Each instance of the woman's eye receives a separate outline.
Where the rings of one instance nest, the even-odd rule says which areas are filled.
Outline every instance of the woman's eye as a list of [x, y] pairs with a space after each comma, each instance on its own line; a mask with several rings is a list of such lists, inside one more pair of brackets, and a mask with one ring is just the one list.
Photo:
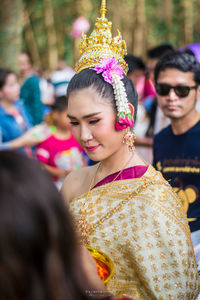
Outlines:
[[88, 123], [92, 124], [95, 124], [99, 122], [101, 120], [97, 119], [96, 120], [92, 120]]
[[79, 123], [75, 121], [70, 121], [70, 125], [73, 126], [77, 126]]

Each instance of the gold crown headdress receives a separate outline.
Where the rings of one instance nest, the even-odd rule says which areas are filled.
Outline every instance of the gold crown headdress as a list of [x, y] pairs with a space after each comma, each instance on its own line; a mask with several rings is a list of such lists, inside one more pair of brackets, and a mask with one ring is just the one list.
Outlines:
[[111, 31], [112, 23], [107, 20], [106, 15], [107, 10], [106, 7], [106, 0], [102, 0], [101, 7], [100, 11], [101, 17], [96, 20], [95, 28], [89, 37], [85, 36], [87, 35], [83, 33], [80, 45], [80, 52], [82, 55], [75, 67], [75, 71], [78, 73], [87, 68], [91, 68], [95, 66], [102, 58], [115, 58], [123, 69], [124, 74], [126, 74], [128, 70], [128, 66], [123, 58], [127, 53], [125, 41], [122, 38], [121, 34], [118, 29], [118, 35], [113, 38]]
[[[118, 36], [112, 39], [111, 28], [111, 22], [108, 22], [105, 16], [106, 12], [106, 0], [102, 0], [100, 14], [101, 12], [101, 17], [97, 19], [95, 26], [96, 27], [88, 39], [85, 34], [82, 37], [80, 48], [82, 55], [75, 67], [76, 72], [78, 73], [85, 69], [93, 69], [97, 74], [101, 74], [104, 80], [113, 86], [114, 93], [116, 102], [117, 112], [117, 120], [115, 126], [116, 130], [121, 130], [125, 129], [134, 125], [133, 118], [130, 111], [127, 97], [124, 84], [121, 79], [123, 79], [123, 75], [127, 73], [128, 67], [123, 57], [126, 53], [126, 44], [122, 37], [120, 32], [118, 30]], [[134, 147], [129, 147], [132, 152]]]

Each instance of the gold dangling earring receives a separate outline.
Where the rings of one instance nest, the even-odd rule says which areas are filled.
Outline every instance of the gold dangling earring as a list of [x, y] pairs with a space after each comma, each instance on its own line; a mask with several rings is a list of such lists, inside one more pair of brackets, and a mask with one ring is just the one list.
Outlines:
[[123, 138], [123, 143], [127, 145], [130, 152], [134, 152], [135, 150], [134, 144], [136, 137], [136, 135], [129, 129], [131, 128], [127, 128]]

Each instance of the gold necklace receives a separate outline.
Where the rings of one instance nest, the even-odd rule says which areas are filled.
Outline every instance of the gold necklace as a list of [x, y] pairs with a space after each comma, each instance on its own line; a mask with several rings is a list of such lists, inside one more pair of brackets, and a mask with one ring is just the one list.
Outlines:
[[[80, 233], [81, 237], [81, 241], [82, 241], [84, 245], [90, 245], [90, 241], [89, 236], [91, 227], [90, 226], [86, 219], [87, 212], [86, 207], [86, 203], [88, 203], [90, 199], [89, 199], [91, 191], [92, 188], [101, 163], [98, 166], [92, 179], [91, 182], [89, 189], [86, 195], [86, 201], [85, 201], [82, 209], [81, 210], [81, 217], [78, 222], [78, 226]], [[134, 153], [132, 153], [131, 157], [130, 157], [121, 170], [117, 172], [117, 174], [111, 182], [111, 184], [118, 178], [129, 163], [133, 157]], [[107, 192], [110, 187], [110, 184], [105, 191], [104, 189], [104, 194]], [[98, 197], [101, 198], [102, 194]]]

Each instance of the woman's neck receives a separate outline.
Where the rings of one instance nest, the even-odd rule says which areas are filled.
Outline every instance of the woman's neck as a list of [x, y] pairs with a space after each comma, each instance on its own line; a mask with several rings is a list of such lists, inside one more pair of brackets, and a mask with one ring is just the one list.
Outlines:
[[123, 169], [124, 169], [138, 165], [146, 165], [146, 164], [140, 157], [137, 153], [135, 150], [135, 152], [131, 152], [129, 151], [127, 146], [123, 145], [120, 149], [111, 156], [105, 160], [101, 161], [98, 172], [97, 173], [96, 180], [97, 182], [101, 180], [107, 176]]
[[15, 107], [14, 103], [3, 99], [1, 99], [0, 102], [1, 106], [7, 111], [11, 111], [11, 110], [15, 109]]

